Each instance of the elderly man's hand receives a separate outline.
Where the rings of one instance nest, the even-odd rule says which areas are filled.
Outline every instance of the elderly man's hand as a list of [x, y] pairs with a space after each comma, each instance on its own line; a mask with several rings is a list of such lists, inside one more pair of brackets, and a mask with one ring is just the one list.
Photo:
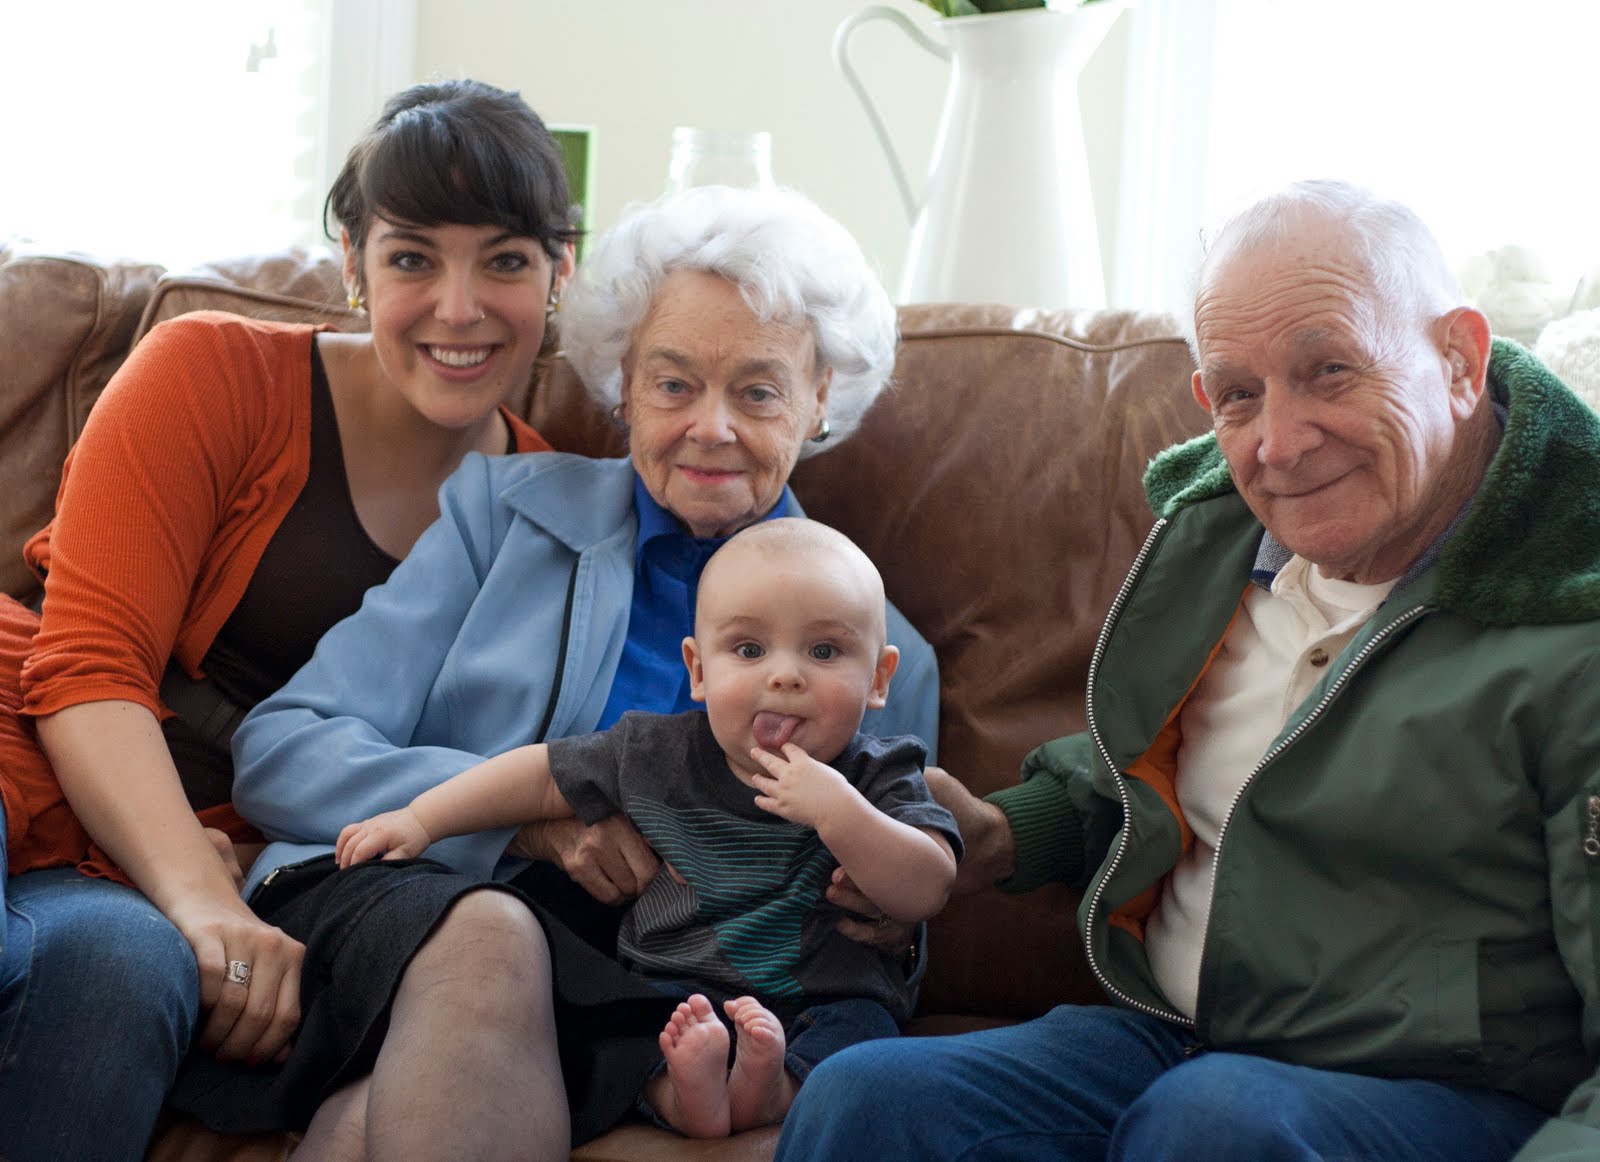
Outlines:
[[563, 869], [569, 877], [602, 904], [617, 904], [639, 897], [661, 866], [658, 856], [626, 818], [617, 813], [590, 827], [575, 819], [551, 820], [527, 824], [518, 832], [507, 849], [511, 855], [550, 862]]
[[1011, 876], [1015, 869], [1014, 839], [1009, 820], [1000, 808], [975, 796], [957, 779], [941, 768], [929, 766], [925, 771], [925, 778], [934, 799], [954, 816], [962, 837], [965, 852], [959, 864], [952, 895], [971, 894], [990, 887]]

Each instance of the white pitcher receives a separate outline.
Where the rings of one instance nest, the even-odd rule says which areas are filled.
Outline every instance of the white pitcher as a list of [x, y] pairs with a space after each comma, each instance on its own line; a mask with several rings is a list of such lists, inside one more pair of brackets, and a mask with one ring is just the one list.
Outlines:
[[[1119, 0], [1103, 0], [1068, 10], [1032, 9], [936, 20], [941, 42], [896, 9], [873, 5], [843, 20], [833, 40], [834, 62], [860, 100], [886, 158], [913, 227], [898, 296], [900, 302], [973, 301], [1048, 308], [1105, 306], [1105, 288], [1077, 96], [1078, 74], [1123, 7]], [[848, 58], [848, 41], [854, 29], [871, 20], [887, 20], [901, 27], [916, 43], [951, 62], [951, 73], [923, 197], [914, 193], [883, 120]]]

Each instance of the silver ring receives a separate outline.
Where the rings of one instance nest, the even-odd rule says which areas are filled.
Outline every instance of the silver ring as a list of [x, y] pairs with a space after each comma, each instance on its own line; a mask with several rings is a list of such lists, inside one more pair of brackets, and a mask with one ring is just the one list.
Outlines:
[[225, 976], [227, 982], [242, 985], [247, 987], [251, 978], [251, 966], [247, 962], [236, 960], [230, 960], [227, 965]]

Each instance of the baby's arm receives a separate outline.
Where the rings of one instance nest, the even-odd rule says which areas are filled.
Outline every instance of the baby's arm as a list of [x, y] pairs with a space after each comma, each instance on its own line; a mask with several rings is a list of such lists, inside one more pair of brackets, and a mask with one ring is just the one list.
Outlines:
[[956, 861], [950, 843], [936, 831], [902, 823], [881, 812], [835, 769], [816, 761], [792, 743], [786, 743], [781, 756], [756, 748], [751, 755], [768, 774], [756, 776], [757, 805], [786, 819], [813, 827], [858, 888], [891, 918], [912, 923], [932, 916], [945, 905], [956, 874]]
[[552, 779], [547, 745], [534, 744], [510, 750], [476, 765], [417, 796], [406, 808], [345, 827], [337, 839], [335, 854], [341, 867], [380, 855], [392, 859], [416, 857], [432, 843], [448, 837], [547, 819], [571, 817], [574, 812]]

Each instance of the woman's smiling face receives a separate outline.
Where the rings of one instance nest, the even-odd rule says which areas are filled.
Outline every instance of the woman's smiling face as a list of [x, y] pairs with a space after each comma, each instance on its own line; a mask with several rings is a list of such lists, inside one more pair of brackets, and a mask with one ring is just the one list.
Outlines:
[[817, 433], [825, 415], [829, 373], [817, 369], [814, 339], [806, 324], [759, 320], [729, 280], [700, 270], [675, 270], [662, 280], [623, 364], [623, 416], [629, 426], [632, 462], [652, 497], [698, 537], [726, 536], [758, 520], [776, 505], [806, 439]]
[[[374, 347], [386, 376], [417, 412], [439, 427], [458, 429], [481, 420], [530, 379], [545, 333], [545, 310], [553, 279], [561, 283], [571, 272], [570, 249], [556, 265], [537, 239], [511, 234], [499, 226], [450, 224], [416, 228], [379, 218], [374, 219], [360, 260]], [[355, 254], [347, 253], [347, 281], [354, 285]]]

